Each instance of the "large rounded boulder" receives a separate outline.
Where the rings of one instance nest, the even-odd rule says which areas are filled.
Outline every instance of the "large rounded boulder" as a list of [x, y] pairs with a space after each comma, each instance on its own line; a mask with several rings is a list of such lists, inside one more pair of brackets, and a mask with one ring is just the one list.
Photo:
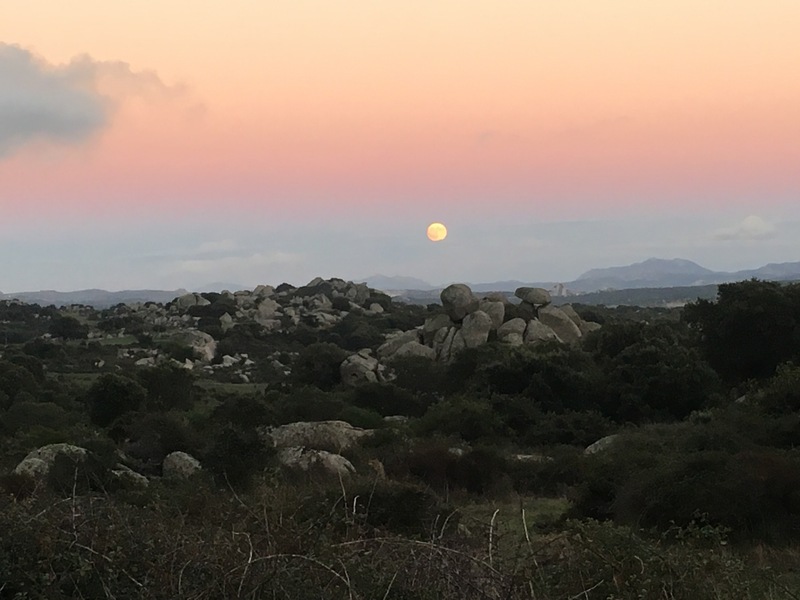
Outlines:
[[451, 284], [441, 291], [440, 298], [445, 311], [452, 320], [456, 322], [461, 321], [468, 314], [478, 309], [479, 301], [468, 286], [464, 284]]

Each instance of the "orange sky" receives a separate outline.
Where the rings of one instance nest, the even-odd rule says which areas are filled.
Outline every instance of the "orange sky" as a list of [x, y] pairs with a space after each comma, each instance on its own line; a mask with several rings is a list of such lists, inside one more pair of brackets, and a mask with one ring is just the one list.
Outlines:
[[[3, 95], [16, 93], [15, 75], [0, 64], [0, 202], [6, 223], [50, 215], [62, 219], [90, 214], [103, 218], [130, 212], [169, 214], [193, 209], [237, 211], [295, 219], [338, 214], [348, 206], [380, 214], [436, 212], [435, 219], [467, 209], [478, 214], [514, 210], [554, 219], [615, 213], [737, 208], [737, 219], [765, 207], [800, 206], [800, 3], [796, 0], [669, 0], [558, 0], [446, 0], [426, 1], [234, 0], [230, 2], [110, 0], [1, 0], [0, 43], [16, 45], [39, 58], [35, 70], [57, 87], [62, 79], [108, 108], [102, 125], [62, 139], [41, 132], [3, 142]], [[67, 64], [84, 54], [94, 79], [75, 79]]]

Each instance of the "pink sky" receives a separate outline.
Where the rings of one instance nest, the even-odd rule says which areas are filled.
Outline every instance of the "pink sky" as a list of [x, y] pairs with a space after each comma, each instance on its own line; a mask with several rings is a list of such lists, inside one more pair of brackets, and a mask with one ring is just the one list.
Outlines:
[[[0, 126], [0, 199], [6, 224], [40, 218], [99, 217], [221, 211], [298, 220], [362, 209], [381, 217], [404, 209], [422, 218], [468, 210], [477, 215], [517, 210], [551, 219], [614, 214], [736, 209], [743, 215], [771, 207], [791, 211], [800, 199], [800, 79], [798, 75], [800, 2], [777, 0], [757, 5], [749, 0], [643, 2], [639, 0], [567, 0], [558, 2], [461, 0], [378, 2], [373, 0], [203, 3], [175, 0], [148, 2], [5, 0], [0, 5], [0, 43], [15, 45], [38, 58], [33, 70], [74, 91], [91, 95], [106, 107], [104, 122], [79, 136], [59, 138], [43, 130], [4, 145]], [[0, 88], [26, 90], [0, 65]], [[75, 76], [67, 65], [80, 55], [91, 77]]]

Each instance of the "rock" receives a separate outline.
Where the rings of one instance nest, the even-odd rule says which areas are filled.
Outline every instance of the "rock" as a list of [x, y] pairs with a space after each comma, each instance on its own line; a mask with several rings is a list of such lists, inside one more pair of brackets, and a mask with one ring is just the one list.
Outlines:
[[182, 310], [185, 310], [193, 306], [206, 306], [210, 304], [208, 300], [197, 294], [189, 293], [178, 297], [173, 302], [174, 306]]
[[220, 325], [223, 332], [229, 331], [234, 325], [234, 319], [230, 314], [226, 312], [226, 313], [219, 317]]
[[[437, 334], [434, 344], [434, 349], [437, 354], [437, 359], [443, 362], [450, 362], [458, 352], [466, 347], [465, 341], [463, 336], [458, 328], [454, 327], [447, 330], [442, 329]], [[442, 342], [436, 342], [440, 337]]]
[[460, 321], [468, 314], [478, 309], [478, 301], [468, 286], [464, 284], [452, 284], [443, 289], [440, 295], [441, 301], [445, 311], [452, 320], [456, 322]]
[[436, 356], [434, 349], [417, 341], [409, 341], [398, 349], [395, 353], [391, 355], [391, 359], [407, 356], [417, 356], [432, 360], [435, 360]]
[[268, 445], [278, 448], [301, 447], [338, 453], [349, 449], [356, 445], [362, 440], [373, 435], [373, 431], [355, 427], [344, 421], [334, 421], [304, 422], [297, 422], [277, 427], [261, 429], [260, 435]]
[[382, 305], [377, 303], [371, 303], [369, 307], [370, 312], [371, 311], [375, 314], [381, 314], [385, 311]]
[[588, 321], [582, 321], [579, 326], [582, 336], [586, 336], [588, 334], [601, 328], [601, 325], [597, 323]]
[[526, 330], [527, 324], [523, 318], [514, 318], [503, 324], [498, 328], [497, 332], [498, 340], [506, 344], [513, 346], [523, 345], [524, 340], [524, 335]]
[[315, 450], [299, 447], [282, 448], [277, 455], [279, 463], [289, 472], [293, 474], [314, 479], [318, 478], [327, 479], [348, 479], [357, 472], [350, 461], [340, 455], [321, 450]]
[[340, 374], [342, 382], [348, 385], [354, 386], [368, 382], [374, 382], [378, 381], [378, 375], [379, 361], [370, 355], [368, 351], [363, 350], [358, 353], [352, 355], [345, 359], [340, 366]]
[[275, 291], [273, 287], [268, 285], [258, 285], [253, 291], [253, 296], [261, 298], [266, 298], [274, 295]]
[[562, 342], [558, 335], [549, 327], [541, 322], [537, 319], [533, 319], [528, 322], [525, 332], [524, 339], [525, 344], [532, 344], [544, 341], [555, 341]]
[[465, 347], [470, 348], [474, 348], [484, 344], [488, 341], [489, 334], [493, 327], [493, 323], [491, 317], [486, 313], [481, 310], [477, 310], [464, 318], [460, 332], [459, 332], [464, 342]]
[[37, 479], [45, 478], [48, 474], [52, 465], [41, 459], [33, 457], [34, 458], [25, 458], [15, 467], [14, 472], [16, 474], [23, 475]]
[[228, 368], [233, 366], [239, 362], [239, 359], [229, 355], [224, 355], [222, 358], [222, 366]]
[[520, 287], [515, 290], [515, 296], [519, 298], [523, 301], [535, 306], [540, 306], [548, 304], [551, 302], [551, 297], [547, 289], [531, 287]]
[[613, 445], [618, 437], [618, 434], [611, 434], [613, 435], [606, 436], [598, 440], [585, 448], [584, 453], [586, 455], [592, 455], [606, 450]]
[[42, 478], [48, 475], [58, 456], [66, 456], [77, 464], [84, 462], [87, 456], [87, 450], [81, 447], [76, 446], [64, 443], [57, 443], [44, 446], [29, 453], [14, 469], [14, 473], [26, 475], [37, 478]]
[[128, 467], [122, 464], [118, 464], [110, 472], [113, 479], [117, 484], [124, 488], [145, 488], [149, 486], [149, 482], [148, 478], [134, 471]]
[[273, 318], [277, 315], [281, 307], [276, 301], [270, 298], [264, 298], [257, 308], [257, 313], [255, 317], [255, 320], [260, 323]]
[[422, 327], [423, 342], [427, 345], [432, 345], [437, 331], [443, 328], [449, 328], [454, 326], [453, 321], [445, 314], [440, 314], [426, 319]]
[[213, 361], [216, 351], [217, 343], [212, 336], [204, 332], [197, 330], [183, 330], [171, 335], [169, 340], [181, 345], [188, 346], [193, 350], [200, 360], [207, 362]]
[[155, 365], [155, 361], [154, 357], [147, 357], [139, 359], [133, 364], [136, 366], [142, 367], [147, 366], [153, 366]]
[[497, 330], [503, 323], [505, 312], [505, 304], [502, 302], [483, 299], [479, 303], [479, 309], [491, 317], [492, 325], [492, 330]]
[[197, 459], [184, 452], [178, 451], [168, 454], [164, 459], [162, 465], [162, 474], [165, 479], [172, 480], [180, 480], [187, 479], [202, 470], [201, 465]]
[[411, 330], [409, 331], [396, 333], [387, 338], [385, 342], [377, 348], [377, 355], [379, 359], [387, 359], [394, 355], [401, 347], [410, 342], [419, 342], [419, 330]]
[[541, 454], [514, 454], [509, 457], [516, 461], [524, 463], [544, 463], [553, 462], [554, 459], [552, 457]]
[[582, 335], [580, 330], [570, 317], [559, 308], [554, 306], [545, 306], [539, 309], [539, 320], [553, 330], [563, 342], [574, 345], [578, 343]]
[[565, 314], [580, 328], [580, 326], [583, 321], [580, 316], [570, 304], [565, 304], [557, 307]]

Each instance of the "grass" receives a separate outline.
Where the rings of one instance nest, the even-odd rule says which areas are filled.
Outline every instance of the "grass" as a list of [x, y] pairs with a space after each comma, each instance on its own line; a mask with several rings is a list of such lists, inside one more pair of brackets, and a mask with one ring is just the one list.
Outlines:
[[468, 528], [477, 527], [491, 527], [497, 536], [511, 536], [515, 538], [520, 538], [526, 535], [525, 529], [527, 525], [528, 535], [534, 535], [533, 531], [536, 526], [551, 525], [564, 515], [569, 507], [569, 502], [563, 498], [551, 498], [523, 496], [496, 501], [484, 500], [459, 507], [463, 522]]

